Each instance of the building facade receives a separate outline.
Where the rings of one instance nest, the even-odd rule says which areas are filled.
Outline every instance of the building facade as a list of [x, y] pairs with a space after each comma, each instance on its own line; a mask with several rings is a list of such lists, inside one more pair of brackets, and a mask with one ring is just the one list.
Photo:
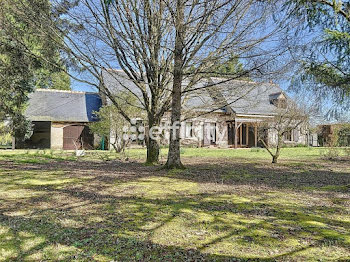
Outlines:
[[[188, 95], [183, 98], [183, 120], [180, 131], [182, 144], [201, 147], [211, 146], [241, 148], [262, 146], [261, 142], [262, 138], [267, 145], [272, 146], [277, 143], [277, 131], [272, 128], [274, 119], [278, 113], [278, 105], [284, 105], [289, 99], [279, 86], [271, 83], [259, 83], [248, 81], [233, 80], [229, 81], [225, 79], [213, 77], [197, 83], [194, 89], [199, 89], [200, 91], [188, 92]], [[120, 70], [103, 70], [104, 85], [109, 89], [115, 92], [132, 91], [137, 97], [137, 94], [142, 95], [135, 84]], [[292, 130], [284, 135], [284, 143], [290, 145], [307, 144], [308, 140], [307, 127], [303, 125]], [[164, 128], [162, 132], [160, 141], [164, 144], [169, 143], [169, 132], [168, 128]], [[164, 116], [161, 122], [161, 127], [170, 126], [170, 114], [168, 111]], [[147, 130], [147, 121], [143, 120], [144, 129]], [[113, 134], [109, 140], [114, 142]], [[186, 80], [184, 80], [184, 90], [186, 87]], [[145, 90], [149, 94], [152, 92]]]
[[101, 99], [98, 93], [41, 89], [38, 89], [29, 96], [29, 103], [25, 115], [32, 123], [32, 133], [30, 138], [24, 141], [16, 141], [16, 148], [73, 150], [80, 149], [93, 149], [95, 142], [95, 136], [90, 132], [88, 124], [98, 120], [94, 113], [99, 110], [102, 104]]

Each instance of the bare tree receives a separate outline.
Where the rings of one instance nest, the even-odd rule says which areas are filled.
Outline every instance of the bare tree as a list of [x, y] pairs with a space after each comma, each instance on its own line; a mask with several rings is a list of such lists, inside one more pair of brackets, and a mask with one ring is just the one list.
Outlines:
[[[250, 77], [268, 75], [277, 58], [287, 50], [281, 45], [275, 45], [279, 40], [279, 35], [284, 29], [282, 21], [272, 21], [272, 16], [280, 5], [278, 0], [266, 2], [254, 0], [134, 0], [94, 1], [90, 0], [72, 1], [52, 0], [53, 12], [48, 16], [42, 16], [28, 22], [40, 28], [46, 36], [57, 41], [71, 64], [84, 72], [83, 77], [71, 73], [72, 77], [82, 82], [96, 87], [105, 95], [127, 121], [131, 121], [127, 111], [123, 110], [116, 94], [120, 91], [127, 91], [137, 99], [131, 106], [144, 110], [147, 117], [148, 130], [158, 125], [165, 112], [171, 110], [173, 124], [181, 120], [181, 105], [184, 98], [195, 91], [199, 91], [212, 85], [198, 87], [198, 83], [212, 73], [219, 63], [234, 54], [244, 62], [244, 70], [237, 73], [225, 75], [226, 79], [236, 79], [246, 76]], [[180, 142], [179, 131], [171, 133], [169, 154], [166, 166], [169, 168], [182, 167], [180, 159]], [[158, 141], [147, 135], [147, 163], [158, 162], [159, 152]], [[115, 80], [116, 85], [112, 86], [106, 83], [106, 75]], [[60, 23], [54, 22], [60, 13], [64, 13], [64, 18]], [[107, 69], [121, 67], [123, 74]], [[28, 7], [19, 3], [16, 7], [19, 11]], [[129, 83], [123, 81], [123, 76]]]
[[[171, 92], [168, 86], [172, 80], [173, 40], [173, 29], [169, 12], [164, 1], [133, 1], [129, 0], [111, 1], [65, 1], [53, 0], [54, 10], [64, 10], [64, 18], [58, 27], [51, 21], [57, 17], [53, 16], [42, 17], [29, 22], [43, 28], [43, 32], [49, 37], [57, 36], [63, 44], [61, 48], [71, 63], [84, 73], [78, 77], [75, 73], [70, 75], [77, 80], [95, 87], [115, 106], [117, 110], [128, 122], [132, 121], [128, 111], [124, 110], [120, 102], [123, 98], [117, 94], [128, 92], [135, 98], [135, 102], [129, 100], [125, 101], [136, 108], [143, 110], [147, 117], [148, 130], [155, 126], [159, 125], [161, 118], [165, 112], [169, 110], [171, 102]], [[159, 151], [158, 141], [147, 135], [147, 162], [151, 164], [158, 161]], [[106, 81], [106, 77], [113, 78], [115, 85], [109, 85]], [[108, 69], [117, 67], [121, 68], [123, 72], [118, 72]], [[17, 5], [18, 13], [25, 5]], [[122, 79], [128, 80], [126, 85]]]
[[[181, 99], [189, 93], [213, 86], [213, 84], [202, 86], [196, 86], [201, 80], [211, 74], [223, 57], [229, 57], [233, 52], [237, 57], [251, 60], [244, 65], [246, 69], [235, 74], [228, 74], [223, 81], [227, 81], [256, 73], [261, 74], [267, 64], [272, 61], [280, 49], [263, 48], [265, 42], [272, 40], [283, 27], [281, 23], [276, 23], [275, 26], [266, 27], [268, 21], [272, 16], [273, 12], [272, 5], [253, 0], [249, 1], [214, 0], [198, 1], [178, 0], [167, 3], [174, 23], [175, 35], [174, 60], [171, 117], [172, 126], [181, 121]], [[166, 168], [183, 168], [180, 158], [180, 132], [177, 128], [176, 132], [171, 132], [168, 158]], [[187, 83], [183, 89], [183, 81]]]
[[[89, 126], [92, 132], [97, 134], [102, 137], [106, 137], [108, 142], [114, 149], [117, 153], [124, 152], [126, 147], [129, 145], [132, 140], [137, 140], [137, 137], [133, 138], [133, 135], [131, 131], [131, 126], [129, 122], [125, 120], [125, 119], [113, 105], [104, 105], [99, 111], [94, 113], [99, 117], [99, 121], [91, 123]], [[124, 94], [118, 94], [118, 97], [122, 97], [124, 99], [115, 98], [118, 102], [119, 106], [126, 112], [128, 112], [128, 116], [132, 119], [132, 124], [136, 125], [136, 119], [142, 117], [142, 111], [129, 104], [135, 100], [135, 98], [130, 96], [128, 92]]]
[[260, 127], [265, 129], [277, 137], [273, 143], [269, 142], [269, 138], [264, 132], [260, 133], [259, 139], [268, 152], [272, 158], [272, 163], [277, 163], [280, 156], [282, 147], [284, 146], [285, 136], [287, 135], [292, 136], [293, 132], [297, 129], [301, 130], [307, 128], [310, 113], [310, 109], [306, 110], [306, 107], [303, 108], [301, 105], [298, 105], [292, 101], [288, 101], [285, 99], [281, 99], [283, 100], [275, 101], [276, 109], [275, 116], [267, 122], [262, 123]]

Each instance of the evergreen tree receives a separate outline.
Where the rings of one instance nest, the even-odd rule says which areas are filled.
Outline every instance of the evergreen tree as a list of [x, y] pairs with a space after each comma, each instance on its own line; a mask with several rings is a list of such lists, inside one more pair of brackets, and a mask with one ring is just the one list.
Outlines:
[[[0, 0], [0, 93], [1, 98], [0, 105], [0, 121], [9, 120], [9, 128], [12, 134], [19, 138], [23, 138], [29, 127], [29, 123], [23, 115], [28, 98], [28, 94], [33, 91], [36, 87], [52, 88], [69, 89], [69, 78], [62, 76], [63, 65], [59, 65], [58, 61], [60, 60], [58, 45], [47, 39], [30, 21], [35, 21], [36, 17], [43, 15], [50, 15], [51, 11], [49, 0], [21, 1]], [[35, 5], [35, 8], [21, 8], [29, 12], [18, 12], [17, 6], [24, 6]], [[46, 58], [44, 61], [42, 57]]]
[[238, 57], [232, 54], [228, 57], [228, 58], [223, 60], [221, 64], [215, 68], [215, 71], [214, 76], [231, 77], [236, 77], [241, 79], [246, 73], [244, 71], [243, 64], [240, 62]]
[[312, 42], [307, 44], [306, 53], [301, 62], [303, 70], [300, 79], [301, 84], [306, 85], [311, 89], [313, 93], [321, 98], [331, 98], [336, 106], [329, 113], [335, 118], [340, 105], [343, 109], [348, 107], [350, 94], [350, 18], [350, 3], [339, 0], [291, 0], [288, 4], [291, 9], [291, 15], [305, 22], [299, 32], [304, 33], [308, 30], [312, 35], [317, 35]]

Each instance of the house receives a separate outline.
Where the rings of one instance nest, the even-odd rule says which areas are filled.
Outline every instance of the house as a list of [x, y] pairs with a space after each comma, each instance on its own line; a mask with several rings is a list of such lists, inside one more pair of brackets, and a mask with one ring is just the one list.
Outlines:
[[[277, 107], [284, 107], [288, 98], [278, 85], [270, 83], [258, 83], [249, 81], [233, 80], [229, 81], [218, 78], [211, 78], [197, 83], [194, 88], [200, 91], [191, 92], [183, 98], [183, 120], [180, 128], [182, 144], [201, 147], [210, 146], [239, 148], [244, 147], [254, 147], [261, 146], [260, 139], [264, 139], [266, 144], [273, 145], [277, 143], [277, 132], [265, 124], [274, 121]], [[97, 138], [90, 132], [88, 124], [98, 120], [94, 113], [99, 110], [102, 105], [102, 100], [108, 103], [105, 98], [94, 92], [84, 92], [38, 89], [30, 95], [29, 104], [24, 116], [32, 121], [33, 129], [31, 137], [24, 142], [16, 141], [16, 148], [43, 148], [71, 150], [76, 149], [93, 149]], [[131, 90], [136, 94], [139, 92], [133, 82], [127, 78], [123, 72], [116, 70], [103, 70], [104, 82], [108, 89], [116, 91]], [[291, 145], [308, 144], [308, 136], [304, 125], [284, 134], [284, 142]], [[170, 126], [170, 112], [165, 112], [160, 125], [163, 129], [161, 142], [165, 144], [169, 143], [169, 130], [164, 127]], [[143, 125], [147, 131], [147, 121], [141, 115], [137, 120], [137, 125]], [[110, 144], [114, 143], [115, 137], [112, 133], [109, 139]], [[184, 81], [184, 88], [186, 88], [186, 81]]]
[[[208, 146], [231, 147], [237, 148], [242, 147], [254, 147], [261, 146], [259, 141], [262, 136], [266, 144], [273, 145], [277, 143], [277, 132], [271, 128], [266, 127], [265, 123], [273, 122], [278, 107], [285, 107], [287, 100], [287, 96], [279, 86], [271, 83], [258, 83], [249, 81], [233, 80], [229, 81], [225, 79], [212, 77], [212, 78], [197, 83], [193, 88], [200, 91], [189, 92], [189, 94], [183, 98], [183, 121], [181, 124], [181, 138], [182, 144], [198, 146]], [[140, 91], [126, 75], [123, 71], [110, 69], [102, 72], [104, 85], [110, 90], [116, 92], [130, 90], [136, 95], [141, 96]], [[303, 144], [307, 144], [306, 127], [302, 126], [284, 134], [284, 143], [292, 145]], [[161, 127], [170, 126], [170, 112], [167, 112], [163, 117]], [[169, 132], [164, 127], [162, 142], [168, 144]], [[186, 79], [183, 84], [183, 88], [186, 89]], [[114, 141], [113, 133], [109, 141]], [[147, 126], [147, 122], [144, 119], [144, 125]], [[210, 88], [203, 88], [210, 85]]]
[[16, 148], [65, 149], [63, 150], [82, 149], [92, 149], [94, 146], [94, 136], [89, 129], [88, 124], [98, 120], [94, 113], [99, 110], [102, 104], [101, 99], [98, 93], [88, 92], [67, 91], [43, 89], [36, 89], [29, 97], [29, 103], [24, 115], [32, 122], [33, 128], [31, 137], [23, 142], [16, 141]]

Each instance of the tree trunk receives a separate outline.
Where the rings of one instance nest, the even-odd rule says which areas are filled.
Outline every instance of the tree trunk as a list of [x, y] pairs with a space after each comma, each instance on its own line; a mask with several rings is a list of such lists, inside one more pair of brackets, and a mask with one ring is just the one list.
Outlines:
[[[173, 74], [174, 76], [173, 83], [172, 98], [171, 121], [172, 127], [180, 125], [181, 115], [181, 95], [182, 89], [183, 67], [183, 42], [183, 30], [184, 4], [181, 0], [177, 0], [176, 26], [175, 46], [174, 53], [174, 70]], [[180, 128], [176, 128], [176, 130], [171, 130], [170, 135], [169, 151], [166, 166], [166, 168], [170, 169], [179, 168], [184, 168], [181, 162], [180, 153]]]
[[273, 156], [272, 163], [278, 163], [278, 159], [280, 155], [280, 151], [282, 146], [282, 141], [283, 137], [282, 135], [278, 135], [278, 139], [276, 151], [274, 155]]
[[148, 138], [147, 145], [147, 157], [146, 164], [149, 165], [153, 165], [158, 163], [159, 161], [159, 153], [160, 149], [159, 146], [158, 141], [150, 138]]
[[[159, 161], [159, 157], [160, 149], [158, 141], [157, 142], [156, 137], [151, 136], [150, 131], [151, 133], [152, 128], [156, 126], [159, 126], [160, 120], [161, 119], [155, 119], [153, 118], [153, 114], [150, 114], [148, 117], [148, 122], [149, 124], [147, 132], [148, 133], [146, 138], [147, 156], [146, 164], [149, 165], [153, 165], [158, 163]], [[151, 138], [156, 138], [154, 139]]]
[[179, 168], [184, 168], [181, 162], [180, 153], [180, 131], [181, 109], [181, 92], [182, 76], [174, 74], [174, 79], [172, 97], [172, 102], [171, 121], [172, 127], [177, 126], [176, 130], [170, 130], [170, 139], [168, 156], [166, 166], [166, 168], [170, 169]]
[[272, 163], [278, 163], [278, 156], [274, 155], [273, 158]]

